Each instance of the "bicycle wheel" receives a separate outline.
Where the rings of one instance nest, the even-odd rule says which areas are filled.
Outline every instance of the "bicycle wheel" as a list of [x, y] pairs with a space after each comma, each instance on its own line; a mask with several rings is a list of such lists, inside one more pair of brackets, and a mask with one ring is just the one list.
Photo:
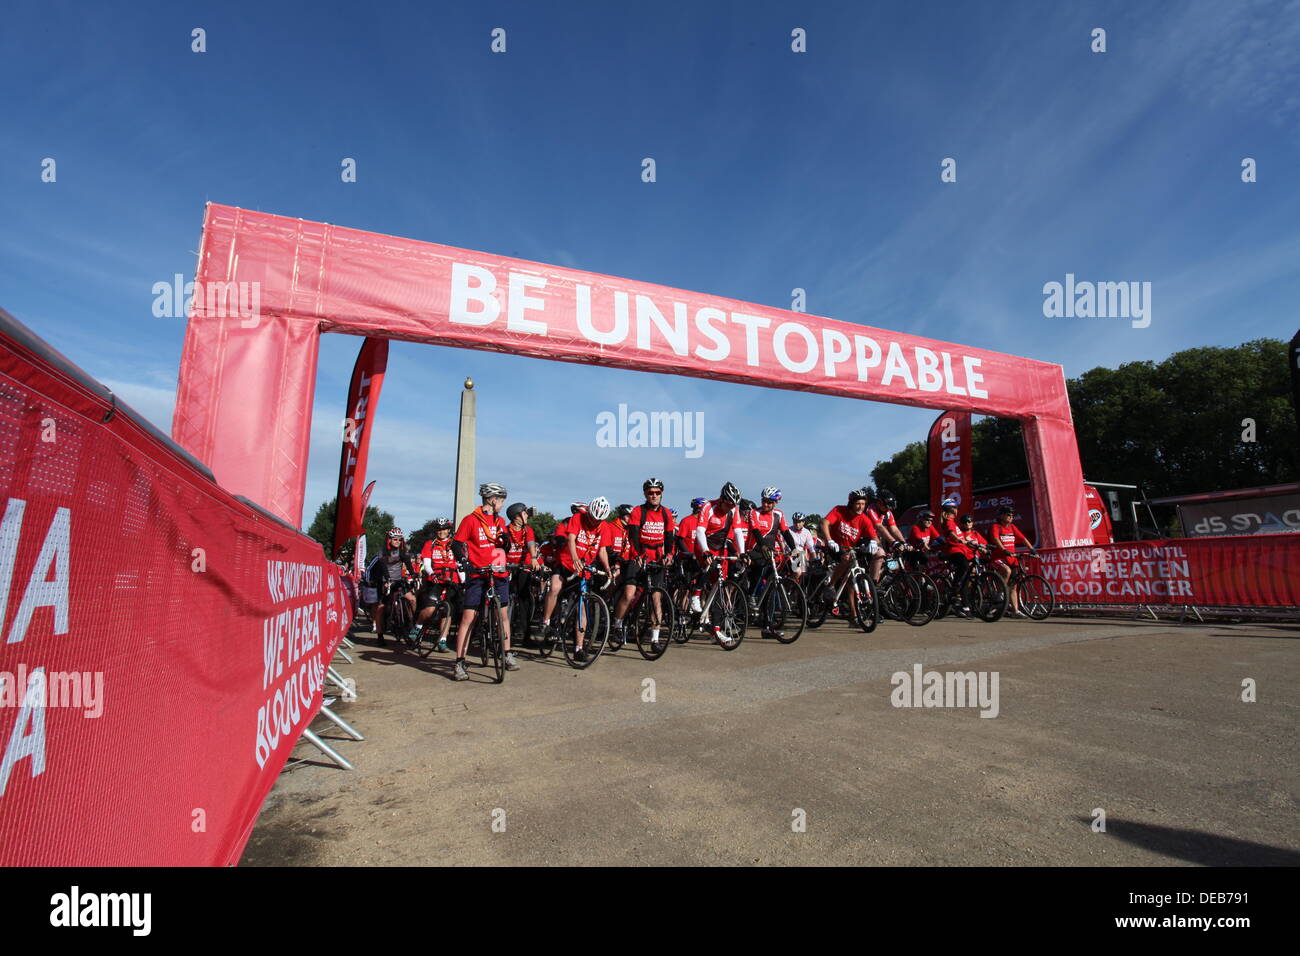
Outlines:
[[414, 646], [410, 635], [412, 620], [410, 609], [403, 595], [398, 595], [387, 610], [385, 623], [387, 633], [400, 643], [409, 646]]
[[521, 643], [529, 640], [532, 628], [533, 608], [533, 596], [530, 590], [526, 588], [521, 588], [519, 593], [511, 592], [510, 623], [512, 642], [517, 641]]
[[482, 634], [486, 649], [485, 654], [491, 657], [495, 673], [495, 682], [499, 684], [503, 683], [505, 678], [505, 664], [500, 615], [501, 607], [498, 599], [493, 597], [488, 603], [485, 613], [487, 617]]
[[934, 580], [924, 572], [907, 572], [906, 577], [916, 598], [914, 611], [907, 619], [908, 624], [914, 626], [922, 626], [931, 622], [939, 611], [939, 592]]
[[689, 610], [689, 602], [690, 588], [686, 586], [678, 586], [672, 593], [674, 611], [672, 629], [672, 640], [679, 644], [686, 644], [691, 638], [693, 616]]
[[968, 597], [967, 602], [976, 616], [987, 623], [994, 623], [1002, 617], [1008, 604], [1007, 587], [1000, 577], [989, 571], [983, 571], [968, 580], [966, 588]]
[[1055, 608], [1055, 597], [1051, 584], [1038, 574], [1027, 574], [1016, 584], [1019, 608], [1034, 620], [1039, 621], [1046, 620]]
[[855, 622], [864, 633], [872, 633], [880, 623], [880, 610], [879, 595], [867, 572], [859, 570], [851, 583], [855, 594]]
[[715, 633], [723, 649], [730, 651], [736, 649], [744, 639], [748, 616], [748, 599], [743, 588], [734, 581], [729, 580], [721, 582], [711, 605], [708, 609], [712, 625], [718, 629]]
[[881, 579], [877, 586], [882, 617], [892, 620], [905, 621], [910, 615], [911, 594], [909, 594], [907, 585], [900, 576], [896, 578], [893, 574], [887, 573]]
[[657, 660], [666, 650], [671, 638], [675, 635], [672, 596], [663, 588], [651, 587], [646, 589], [635, 609], [629, 626], [633, 629], [638, 649], [646, 660]]
[[415, 649], [421, 658], [427, 658], [438, 645], [442, 622], [450, 613], [450, 608], [446, 601], [438, 601], [434, 606], [434, 612], [422, 628], [417, 636]]
[[[593, 663], [603, 648], [602, 630], [603, 626], [598, 605], [603, 607], [603, 601], [596, 595], [589, 593], [584, 596], [576, 596], [562, 622], [560, 640], [565, 658], [571, 666], [577, 669], [585, 669]], [[577, 661], [578, 639], [581, 635], [586, 660]]]
[[807, 623], [808, 617], [807, 598], [799, 584], [793, 580], [783, 579], [779, 588], [772, 589], [767, 598], [765, 611], [770, 608], [771, 616], [765, 619], [769, 626], [769, 632], [780, 644], [790, 644], [797, 640]]

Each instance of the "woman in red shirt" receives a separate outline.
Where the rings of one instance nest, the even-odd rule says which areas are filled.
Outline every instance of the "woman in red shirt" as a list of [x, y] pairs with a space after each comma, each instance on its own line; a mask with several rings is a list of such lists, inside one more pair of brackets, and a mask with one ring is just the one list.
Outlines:
[[[954, 592], [951, 596], [952, 604], [957, 607], [970, 571], [970, 563], [974, 556], [974, 552], [968, 543], [965, 534], [959, 526], [956, 519], [957, 509], [957, 500], [950, 498], [941, 502], [941, 532], [943, 536], [944, 559], [950, 564], [954, 572]], [[970, 607], [960, 602], [960, 608], [963, 613], [970, 613]]]

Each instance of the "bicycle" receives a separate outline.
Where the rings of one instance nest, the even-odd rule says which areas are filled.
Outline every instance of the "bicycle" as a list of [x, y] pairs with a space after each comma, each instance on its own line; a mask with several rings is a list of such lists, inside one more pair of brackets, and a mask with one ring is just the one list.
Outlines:
[[714, 556], [720, 563], [718, 574], [702, 603], [700, 612], [691, 611], [689, 607], [690, 584], [680, 585], [672, 602], [678, 613], [673, 616], [673, 639], [678, 643], [686, 643], [694, 633], [709, 633], [727, 651], [735, 650], [743, 641], [748, 621], [748, 600], [743, 588], [726, 575], [727, 562], [744, 561], [744, 557]]
[[500, 612], [501, 606], [495, 589], [496, 573], [513, 571], [514, 565], [474, 568], [466, 571], [467, 582], [476, 578], [484, 581], [482, 602], [478, 610], [470, 639], [471, 643], [477, 640], [480, 650], [480, 665], [486, 668], [491, 657], [495, 675], [495, 683], [502, 684], [505, 678], [505, 662], [504, 639], [501, 630]]
[[[556, 642], [555, 633], [559, 634], [561, 647], [568, 663], [576, 669], [585, 669], [593, 664], [603, 651], [607, 640], [610, 623], [610, 613], [607, 603], [589, 586], [593, 576], [608, 577], [606, 573], [592, 565], [586, 565], [579, 571], [574, 572], [564, 581], [555, 609], [555, 619], [559, 621], [551, 634], [543, 633], [539, 639], [539, 657], [550, 658]], [[576, 659], [579, 636], [587, 659], [581, 661]]]
[[410, 634], [413, 616], [409, 605], [404, 595], [414, 589], [414, 583], [406, 578], [385, 583], [384, 606], [384, 632], [401, 644], [412, 645]]
[[857, 545], [851, 549], [848, 569], [837, 588], [830, 584], [832, 569], [825, 565], [821, 569], [816, 591], [810, 589], [808, 593], [808, 627], [820, 627], [825, 621], [827, 616], [833, 613], [837, 614], [848, 594], [853, 594], [853, 621], [865, 633], [872, 633], [880, 623], [880, 604], [878, 590], [860, 561], [869, 558], [864, 545]]
[[1010, 565], [1011, 573], [1007, 583], [1009, 591], [1014, 588], [1020, 610], [1036, 621], [1046, 620], [1055, 609], [1055, 598], [1054, 591], [1050, 583], [1040, 575], [1026, 572], [1021, 564]]
[[782, 644], [790, 644], [797, 640], [808, 622], [808, 602], [804, 591], [796, 581], [783, 575], [777, 565], [773, 551], [765, 546], [759, 546], [754, 552], [765, 565], [761, 568], [755, 587], [753, 596], [757, 603], [759, 621], [763, 626], [763, 636], [770, 635]]
[[422, 658], [426, 658], [439, 646], [441, 626], [444, 620], [452, 620], [448, 629], [447, 640], [454, 640], [456, 624], [450, 582], [426, 581], [424, 587], [439, 589], [438, 600], [433, 604], [434, 612], [417, 633], [412, 643], [412, 649]]
[[886, 557], [883, 572], [877, 585], [882, 615], [915, 626], [922, 626], [931, 622], [937, 614], [939, 606], [939, 591], [933, 580], [924, 572], [907, 568], [902, 558], [895, 554]]
[[954, 595], [955, 577], [952, 566], [945, 561], [944, 566], [933, 578], [940, 594], [939, 610], [936, 617], [942, 618], [950, 611], [964, 617], [967, 613], [959, 609], [964, 605], [970, 609], [969, 613], [987, 623], [994, 623], [1003, 617], [1009, 601], [1007, 586], [997, 574], [986, 568], [978, 552], [971, 560], [966, 579], [961, 595]]
[[646, 660], [656, 660], [663, 655], [669, 644], [673, 632], [674, 612], [671, 594], [664, 585], [668, 567], [660, 562], [646, 562], [644, 568], [649, 584], [644, 587], [638, 586], [624, 616], [635, 637], [638, 650]]

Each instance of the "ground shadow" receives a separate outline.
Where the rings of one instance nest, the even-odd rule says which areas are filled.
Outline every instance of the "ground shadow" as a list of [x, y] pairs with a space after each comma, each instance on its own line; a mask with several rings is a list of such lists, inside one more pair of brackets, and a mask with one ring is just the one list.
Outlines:
[[[1156, 825], [1107, 817], [1105, 834], [1162, 855], [1173, 857], [1204, 866], [1300, 866], [1300, 853], [1292, 849], [1267, 845], [1193, 830]], [[1093, 822], [1092, 817], [1078, 817], [1078, 822], [1091, 826]]]

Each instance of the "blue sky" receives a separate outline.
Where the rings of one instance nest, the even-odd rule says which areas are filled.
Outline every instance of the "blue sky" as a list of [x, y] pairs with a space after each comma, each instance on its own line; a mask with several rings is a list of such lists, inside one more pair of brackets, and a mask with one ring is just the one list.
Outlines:
[[[0, 304], [169, 432], [184, 320], [153, 317], [153, 283], [192, 274], [206, 200], [788, 307], [801, 286], [811, 313], [1059, 362], [1069, 375], [1196, 346], [1292, 335], [1300, 291], [1300, 2], [1283, 3], [550, 3], [258, 3], [8, 4], [0, 39]], [[934, 414], [923, 410], [395, 342], [370, 454], [377, 503], [408, 527], [450, 510], [460, 382], [471, 374], [479, 389], [479, 479], [505, 482], [512, 496], [551, 510], [596, 494], [634, 503], [646, 475], [664, 478], [672, 506], [734, 479], [752, 497], [767, 483], [783, 487], [788, 509], [824, 511], [904, 443], [922, 438]], [[326, 335], [321, 352], [305, 520], [335, 491], [338, 423], [359, 339]], [[1081, 279], [1152, 282], [1152, 325], [1134, 330], [1126, 320], [1044, 318], [1042, 286], [1069, 273]], [[595, 415], [623, 403], [640, 410], [704, 411], [704, 455], [688, 460], [682, 450], [597, 448]], [[358, 182], [340, 182], [341, 158], [357, 159]], [[1241, 183], [1242, 157], [1257, 160], [1259, 182]], [[507, 30], [507, 53], [489, 52], [492, 28]], [[1092, 28], [1107, 29], [1107, 53], [1090, 52]], [[957, 183], [939, 182], [944, 157], [957, 159]], [[207, 53], [190, 52], [192, 28], [207, 30]], [[57, 183], [40, 182], [42, 158], [57, 160]], [[657, 183], [641, 182], [641, 159], [656, 159]], [[790, 31], [807, 30], [807, 53], [791, 52]]]

